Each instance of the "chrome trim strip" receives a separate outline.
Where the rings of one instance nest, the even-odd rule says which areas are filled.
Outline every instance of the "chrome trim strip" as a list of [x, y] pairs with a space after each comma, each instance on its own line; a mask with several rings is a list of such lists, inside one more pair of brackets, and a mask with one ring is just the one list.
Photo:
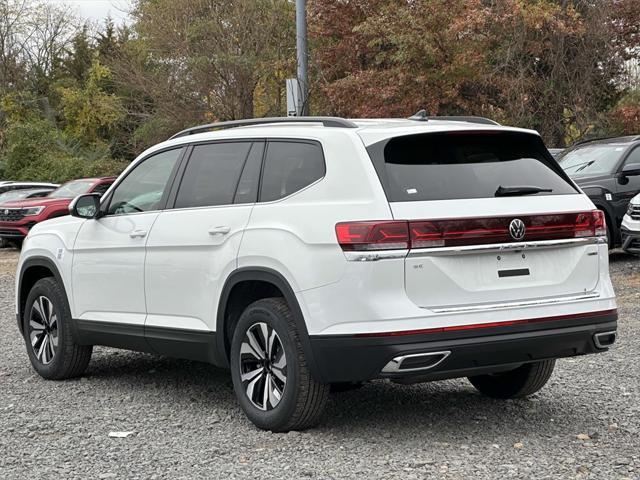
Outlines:
[[558, 248], [595, 244], [607, 244], [606, 237], [587, 237], [583, 238], [522, 242], [518, 242], [499, 244], [474, 245], [451, 247], [442, 247], [418, 249], [414, 249], [410, 251], [408, 257], [410, 258], [428, 256], [435, 256], [461, 254], [472, 254], [511, 251], [519, 251], [524, 250]]
[[586, 293], [588, 294], [572, 296], [551, 298], [516, 302], [477, 305], [458, 307], [448, 307], [438, 308], [422, 307], [437, 313], [453, 313], [476, 312], [492, 310], [527, 307], [542, 306], [564, 303], [574, 302], [601, 297], [599, 292]]
[[408, 250], [405, 249], [401, 250], [392, 250], [370, 251], [345, 251], [344, 253], [347, 261], [362, 262], [376, 261], [388, 259], [398, 259], [407, 257]]
[[[394, 358], [386, 364], [380, 373], [398, 373], [422, 371], [431, 369], [442, 363], [451, 353], [451, 351], [440, 351], [438, 352], [433, 352], [413, 354], [399, 356]], [[404, 361], [409, 358], [426, 357], [430, 357], [433, 356], [441, 356], [441, 358], [435, 363], [425, 367], [401, 369], [401, 366]]]

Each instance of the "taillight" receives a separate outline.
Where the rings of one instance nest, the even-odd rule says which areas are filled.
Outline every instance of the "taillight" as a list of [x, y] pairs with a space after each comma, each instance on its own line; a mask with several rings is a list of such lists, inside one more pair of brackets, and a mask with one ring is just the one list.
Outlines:
[[350, 222], [340, 223], [336, 225], [336, 232], [339, 243], [344, 251], [384, 250], [395, 249], [409, 249], [409, 244], [408, 223], [404, 221], [386, 221], [382, 222]]
[[[345, 222], [336, 225], [337, 239], [343, 250], [354, 251], [403, 249], [510, 243], [521, 241], [536, 241], [605, 236], [607, 232], [605, 218], [602, 211], [595, 211], [558, 214], [458, 219], [401, 221], [361, 222]], [[513, 237], [510, 227], [514, 219], [522, 220], [525, 226], [524, 237], [517, 239]]]

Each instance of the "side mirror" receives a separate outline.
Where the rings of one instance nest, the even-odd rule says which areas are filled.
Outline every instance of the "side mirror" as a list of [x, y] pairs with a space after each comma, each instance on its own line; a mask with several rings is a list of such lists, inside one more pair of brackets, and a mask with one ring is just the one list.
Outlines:
[[629, 176], [640, 176], [640, 163], [632, 163], [624, 166], [622, 170], [621, 175], [626, 177]]
[[100, 209], [100, 197], [95, 194], [85, 194], [77, 197], [72, 201], [69, 207], [70, 214], [75, 217], [87, 219], [91, 219], [96, 218]]

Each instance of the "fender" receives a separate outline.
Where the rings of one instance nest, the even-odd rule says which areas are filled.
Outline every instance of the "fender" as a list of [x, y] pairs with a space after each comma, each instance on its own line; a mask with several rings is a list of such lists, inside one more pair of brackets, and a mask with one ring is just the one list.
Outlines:
[[218, 358], [216, 363], [220, 366], [228, 368], [229, 364], [228, 358], [230, 346], [226, 340], [225, 330], [226, 306], [231, 292], [234, 286], [243, 281], [261, 281], [272, 284], [281, 291], [290, 308], [297, 327], [300, 339], [310, 371], [318, 379], [322, 378], [315, 362], [312, 348], [305, 320], [294, 292], [287, 280], [278, 272], [269, 268], [257, 267], [246, 267], [234, 271], [227, 279], [223, 288], [218, 306], [216, 331], [220, 334], [216, 335]]
[[[51, 271], [55, 279], [62, 290], [68, 304], [68, 298], [63, 280], [57, 266], [50, 258], [42, 256], [33, 256], [25, 260], [22, 265], [18, 276], [17, 293], [18, 308], [17, 319], [18, 325], [21, 333], [23, 333], [22, 325], [23, 303], [27, 299], [22, 296], [22, 288], [24, 273], [30, 268], [35, 266], [40, 267], [44, 267]], [[75, 322], [71, 322], [71, 327], [74, 334], [75, 334]]]

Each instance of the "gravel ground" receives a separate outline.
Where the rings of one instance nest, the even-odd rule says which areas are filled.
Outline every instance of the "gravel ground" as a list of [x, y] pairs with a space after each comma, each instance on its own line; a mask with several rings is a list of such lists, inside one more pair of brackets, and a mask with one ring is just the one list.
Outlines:
[[[560, 361], [548, 386], [531, 399], [502, 402], [480, 397], [464, 379], [406, 387], [377, 381], [357, 391], [333, 395], [322, 426], [306, 433], [273, 434], [259, 431], [247, 421], [235, 401], [229, 374], [203, 364], [97, 347], [85, 377], [75, 381], [55, 382], [41, 380], [31, 369], [15, 323], [13, 303], [15, 251], [0, 251], [0, 401], [0, 478], [216, 478], [337, 478], [579, 478], [640, 478], [640, 319], [640, 260], [616, 251], [611, 258], [611, 269], [619, 299], [619, 342], [610, 353]], [[128, 438], [109, 438], [111, 431], [134, 431]]]

